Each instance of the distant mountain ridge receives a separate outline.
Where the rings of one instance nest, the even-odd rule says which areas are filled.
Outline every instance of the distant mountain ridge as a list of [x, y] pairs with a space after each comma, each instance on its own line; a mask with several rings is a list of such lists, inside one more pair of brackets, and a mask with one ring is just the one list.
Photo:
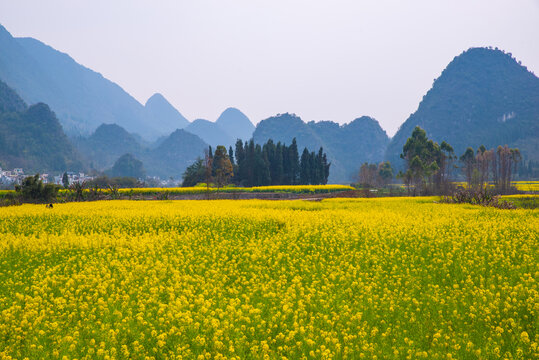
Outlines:
[[[169, 135], [176, 130], [186, 128], [190, 123], [181, 113], [168, 102], [162, 94], [156, 93], [148, 99], [145, 105], [140, 104], [137, 100], [115, 83], [105, 78], [100, 74], [79, 64], [69, 56], [33, 38], [15, 38], [0, 24], [0, 77], [28, 103], [45, 102], [55, 111], [66, 133], [71, 136], [88, 136], [102, 124], [117, 124], [131, 133], [136, 133], [148, 141], [152, 141], [160, 137]], [[214, 133], [223, 132], [221, 136], [208, 135], [200, 133], [196, 135], [207, 137], [208, 141], [217, 139], [231, 143], [230, 138], [249, 138], [255, 127], [246, 116], [237, 109], [229, 108], [223, 112], [216, 123], [203, 127]]]
[[120, 157], [129, 153], [142, 162], [148, 176], [158, 176], [165, 179], [171, 176], [179, 180], [185, 168], [198, 158], [204, 156], [204, 150], [208, 148], [207, 144], [197, 136], [181, 129], [175, 131], [160, 141], [159, 145], [152, 147], [147, 147], [140, 143], [135, 136], [116, 124], [101, 124], [92, 135], [87, 138], [77, 138], [73, 140], [91, 168], [101, 171], [111, 168]]
[[15, 91], [7, 86], [4, 82], [0, 80], [0, 113], [21, 112], [27, 110], [27, 105], [18, 95]]
[[[93, 71], [77, 63], [68, 55], [54, 49], [33, 38], [13, 38], [5, 28], [0, 26], [0, 78], [17, 91], [27, 103], [46, 102], [56, 112], [66, 132], [71, 135], [88, 135], [103, 123], [118, 124], [130, 132], [138, 133], [149, 141], [163, 135], [168, 135], [177, 128], [185, 127], [188, 121], [159, 94], [159, 99], [150, 99], [148, 109], [119, 86]], [[172, 115], [176, 115], [178, 127], [174, 126]]]
[[171, 134], [157, 147], [149, 151], [141, 158], [149, 175], [158, 176], [164, 179], [171, 177], [177, 180], [181, 179], [183, 173], [188, 166], [195, 162], [196, 158], [204, 158], [204, 152], [209, 146], [199, 137], [182, 129], [178, 129]]
[[224, 145], [225, 147], [234, 146], [237, 139], [247, 141], [252, 137], [255, 127], [246, 115], [236, 108], [227, 108], [219, 117], [215, 122], [204, 119], [196, 119], [184, 129], [198, 136], [214, 148], [218, 145]]
[[300, 152], [306, 147], [311, 151], [318, 151], [319, 147], [323, 147], [331, 164], [329, 182], [344, 183], [353, 181], [362, 163], [367, 162], [377, 162], [381, 161], [389, 139], [387, 135], [376, 120], [366, 116], [356, 119], [348, 124], [342, 125], [329, 121], [313, 122], [305, 123], [297, 115], [285, 113], [266, 119], [258, 124], [253, 135], [254, 142], [262, 144], [271, 139], [275, 142], [290, 144], [293, 138], [296, 138]]
[[455, 57], [423, 98], [418, 108], [401, 126], [389, 144], [385, 157], [398, 167], [403, 165], [399, 157], [403, 146], [415, 126], [419, 126], [426, 130], [428, 137], [440, 143], [444, 140], [454, 147], [456, 154], [460, 156], [469, 145], [476, 150], [481, 144], [489, 148], [506, 144], [512, 147], [519, 147], [525, 158], [533, 158], [539, 161], [539, 78], [517, 62], [509, 53], [489, 48], [472, 48]]
[[[31, 38], [15, 38], [0, 24], [0, 78], [7, 82], [0, 87], [0, 137], [0, 154], [4, 155], [4, 163], [30, 169], [53, 170], [73, 170], [86, 166], [100, 170], [112, 166], [119, 156], [129, 152], [143, 161], [149, 175], [178, 177], [190, 161], [203, 154], [208, 145], [234, 146], [236, 139], [248, 140], [252, 137], [260, 145], [270, 139], [288, 144], [296, 137], [300, 151], [306, 146], [311, 152], [323, 147], [331, 163], [330, 182], [352, 182], [362, 163], [389, 160], [397, 170], [404, 165], [399, 155], [405, 142], [416, 125], [425, 128], [428, 136], [438, 142], [445, 141], [453, 146], [458, 156], [468, 147], [507, 145], [520, 148], [525, 160], [539, 161], [539, 79], [513, 58], [511, 54], [492, 48], [471, 48], [453, 59], [423, 98], [416, 111], [404, 122], [391, 140], [375, 119], [363, 116], [343, 126], [331, 121], [305, 122], [293, 114], [280, 114], [261, 121], [256, 126], [237, 108], [227, 108], [215, 122], [201, 119], [190, 122], [159, 93], [154, 94], [143, 105], [116, 84], [101, 75], [77, 63], [69, 56]], [[51, 157], [59, 148], [64, 152], [55, 163]], [[43, 135], [59, 138], [57, 144], [51, 144]], [[66, 140], [65, 133], [69, 134], [80, 154]], [[40, 134], [35, 131], [46, 124], [51, 127]], [[51, 151], [40, 150], [46, 143]]]
[[159, 124], [161, 130], [168, 134], [178, 129], [182, 129], [189, 125], [189, 121], [175, 108], [166, 100], [162, 94], [156, 93], [148, 99], [144, 107], [147, 116], [151, 121]]
[[223, 129], [231, 138], [235, 140], [240, 139], [244, 141], [248, 140], [252, 137], [255, 127], [246, 115], [239, 110], [232, 107], [228, 107], [219, 117], [215, 123]]
[[72, 140], [91, 168], [102, 170], [112, 167], [119, 157], [127, 153], [131, 154], [138, 158], [147, 150], [144, 147], [135, 137], [120, 126], [116, 124], [102, 124], [96, 129], [94, 133], [87, 138], [78, 137]]
[[117, 85], [104, 78], [99, 74], [78, 64], [70, 57], [32, 38], [14, 38], [0, 25], [0, 78], [4, 79], [6, 83], [15, 89], [28, 103], [44, 102], [50, 105], [57, 113], [59, 118], [67, 133], [73, 134], [88, 133], [102, 123], [117, 123], [139, 133], [155, 133], [146, 123], [143, 114], [143, 108], [136, 100], [126, 93]]

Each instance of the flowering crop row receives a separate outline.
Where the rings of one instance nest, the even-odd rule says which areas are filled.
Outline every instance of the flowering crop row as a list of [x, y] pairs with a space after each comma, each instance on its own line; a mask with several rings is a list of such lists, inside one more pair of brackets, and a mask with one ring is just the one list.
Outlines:
[[279, 185], [275, 186], [243, 187], [225, 187], [220, 189], [212, 187], [208, 188], [204, 187], [189, 187], [167, 188], [144, 188], [122, 189], [119, 190], [120, 193], [128, 193], [132, 191], [135, 194], [154, 194], [158, 193], [181, 194], [195, 194], [206, 193], [208, 190], [212, 192], [229, 192], [227, 193], [238, 192], [265, 193], [270, 192], [295, 193], [328, 193], [342, 191], [352, 190], [355, 188], [345, 185]]
[[513, 184], [517, 189], [521, 191], [534, 192], [539, 192], [539, 181], [518, 181], [513, 183]]
[[[126, 188], [118, 189], [118, 194], [144, 195], [167, 194], [173, 195], [190, 194], [203, 194], [208, 192], [235, 193], [267, 193], [271, 192], [286, 193], [295, 193], [299, 194], [306, 193], [329, 193], [341, 191], [353, 190], [353, 187], [345, 185], [279, 185], [275, 186], [243, 187], [229, 187], [219, 188], [211, 187], [207, 188], [202, 186], [192, 187], [158, 188]], [[106, 194], [113, 190], [107, 189], [100, 189], [99, 192]], [[63, 189], [59, 192], [64, 193], [68, 191]], [[85, 189], [86, 192], [92, 191], [89, 189]]]
[[434, 198], [381, 198], [377, 199], [334, 199], [317, 202], [303, 201], [106, 201], [57, 204], [51, 209], [39, 204], [0, 209], [0, 359], [211, 359], [312, 359], [495, 359], [536, 359], [538, 354], [539, 268], [539, 210], [503, 210], [465, 205], [434, 204]]

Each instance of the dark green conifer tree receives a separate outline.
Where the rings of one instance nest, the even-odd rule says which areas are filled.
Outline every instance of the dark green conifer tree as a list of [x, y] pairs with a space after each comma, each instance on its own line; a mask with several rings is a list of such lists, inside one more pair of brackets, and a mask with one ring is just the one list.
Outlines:
[[298, 183], [299, 175], [299, 171], [300, 165], [297, 145], [296, 138], [293, 138], [292, 143], [289, 148], [290, 162], [290, 184], [294, 185]]
[[300, 165], [300, 169], [299, 182], [300, 184], [304, 184], [306, 185], [310, 183], [311, 176], [311, 172], [310, 170], [311, 166], [310, 161], [311, 156], [307, 148], [304, 148], [303, 152], [301, 156]]
[[228, 156], [230, 161], [232, 165], [235, 165], [234, 158], [234, 152], [232, 146], [229, 146], [228, 152]]

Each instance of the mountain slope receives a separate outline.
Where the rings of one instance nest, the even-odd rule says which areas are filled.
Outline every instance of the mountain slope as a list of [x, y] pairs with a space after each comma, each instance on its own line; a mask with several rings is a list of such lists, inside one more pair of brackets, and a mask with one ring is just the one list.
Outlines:
[[252, 137], [255, 127], [251, 122], [248, 117], [239, 110], [235, 108], [227, 108], [219, 117], [216, 122], [232, 139], [237, 140], [237, 139], [248, 140]]
[[18, 95], [4, 83], [0, 81], [0, 140], [0, 162], [2, 167], [9, 169], [16, 167], [22, 167], [26, 173], [33, 172], [77, 170], [83, 169], [79, 156], [69, 141], [55, 115], [46, 104], [40, 103], [28, 107]]
[[156, 93], [148, 99], [145, 105], [145, 110], [147, 118], [154, 124], [159, 127], [159, 131], [169, 134], [177, 129], [182, 129], [189, 125], [189, 121], [160, 94]]
[[84, 154], [87, 162], [92, 168], [102, 171], [112, 167], [123, 155], [130, 154], [141, 161], [148, 176], [158, 176], [165, 180], [171, 176], [179, 180], [186, 167], [194, 162], [197, 157], [203, 157], [208, 145], [197, 136], [182, 129], [178, 129], [161, 141], [159, 145], [152, 149], [146, 147], [134, 136], [118, 125], [112, 124], [102, 124], [89, 138], [78, 138], [74, 140], [80, 152]]
[[300, 153], [305, 146], [311, 151], [316, 151], [322, 146], [331, 164], [329, 182], [336, 183], [345, 183], [353, 181], [362, 163], [367, 162], [378, 162], [382, 160], [385, 149], [389, 140], [386, 133], [374, 119], [367, 117], [362, 117], [342, 126], [334, 122], [326, 121], [305, 123], [296, 115], [286, 113], [261, 121], [257, 126], [253, 135], [254, 141], [261, 144], [271, 139], [285, 143], [290, 144], [293, 138], [296, 138]]
[[148, 152], [142, 158], [148, 175], [155, 176], [159, 176], [162, 178], [167, 178], [171, 176], [176, 179], [180, 179], [187, 166], [191, 165], [198, 157], [204, 157], [204, 152], [209, 146], [197, 136], [182, 129], [178, 129], [168, 137], [156, 148]]
[[396, 165], [402, 166], [402, 161], [398, 158], [404, 144], [416, 125], [426, 130], [428, 136], [438, 142], [445, 141], [453, 146], [457, 155], [461, 155], [469, 145], [476, 149], [482, 144], [489, 148], [499, 145], [521, 146], [525, 157], [538, 159], [539, 153], [526, 150], [534, 143], [539, 143], [539, 79], [516, 61], [512, 56], [501, 51], [484, 48], [471, 48], [453, 59], [423, 98], [416, 112], [405, 121], [391, 141], [386, 152], [386, 158]]
[[227, 131], [226, 131], [217, 124], [208, 120], [202, 119], [196, 119], [184, 129], [190, 133], [194, 134], [201, 138], [205, 142], [210, 145], [215, 149], [219, 145], [223, 145], [228, 148], [229, 146], [233, 146], [235, 143], [235, 138], [229, 135]]
[[253, 134], [254, 143], [262, 144], [271, 139], [273, 139], [275, 143], [279, 141], [288, 145], [291, 144], [293, 138], [295, 137], [300, 151], [305, 147], [312, 151], [317, 151], [319, 147], [324, 145], [322, 139], [305, 123], [299, 117], [294, 114], [284, 113], [286, 114], [279, 114], [259, 122]]
[[70, 57], [32, 38], [13, 38], [5, 28], [0, 25], [0, 75], [10, 87], [14, 88], [27, 103], [45, 102], [56, 112], [66, 132], [71, 135], [88, 134], [97, 128], [101, 123], [115, 123], [125, 128], [129, 131], [138, 133], [149, 139], [165, 134], [158, 121], [148, 122], [143, 106], [118, 85], [106, 79], [101, 75], [77, 63]]
[[328, 121], [316, 122], [309, 122], [308, 125], [322, 140], [334, 159], [335, 165], [331, 170], [333, 179], [342, 179], [349, 182], [354, 180], [358, 173], [359, 169], [364, 162], [375, 163], [380, 162], [383, 158], [389, 139], [386, 133], [375, 119], [367, 116], [363, 116], [343, 125]]
[[144, 148], [137, 140], [134, 136], [118, 125], [114, 124], [101, 124], [89, 138], [77, 138], [73, 140], [79, 152], [83, 155], [90, 167], [99, 170], [103, 170], [112, 167], [115, 162], [122, 155], [128, 153], [132, 154], [138, 157], [145, 152]]
[[17, 95], [15, 91], [10, 88], [2, 81], [0, 81], [0, 113], [15, 112], [21, 112], [26, 110], [27, 106], [25, 102]]

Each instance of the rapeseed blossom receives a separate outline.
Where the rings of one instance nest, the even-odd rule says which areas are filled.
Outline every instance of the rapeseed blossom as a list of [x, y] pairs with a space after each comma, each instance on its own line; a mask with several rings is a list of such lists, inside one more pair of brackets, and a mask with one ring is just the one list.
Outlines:
[[539, 306], [538, 210], [503, 210], [465, 205], [435, 204], [432, 198], [384, 198], [380, 199], [334, 199], [317, 202], [299, 201], [108, 201], [59, 204], [50, 209], [40, 205], [25, 205], [0, 209], [0, 359], [307, 359], [387, 359], [538, 358], [537, 322]]

